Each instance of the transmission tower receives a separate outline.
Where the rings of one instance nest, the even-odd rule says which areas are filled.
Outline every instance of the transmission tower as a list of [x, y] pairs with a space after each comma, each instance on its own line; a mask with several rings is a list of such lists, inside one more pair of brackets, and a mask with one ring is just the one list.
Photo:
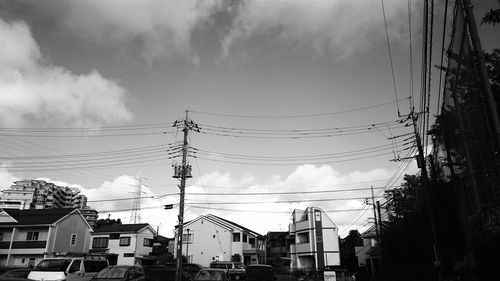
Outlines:
[[139, 169], [139, 171], [135, 178], [134, 177], [135, 183], [135, 184], [131, 186], [134, 188], [133, 194], [134, 196], [133, 206], [131, 215], [130, 219], [130, 223], [133, 224], [141, 223], [141, 217], [140, 213], [141, 209], [141, 195], [143, 194], [142, 189], [143, 184], [143, 180], [148, 179], [144, 177], [143, 177], [141, 172]]

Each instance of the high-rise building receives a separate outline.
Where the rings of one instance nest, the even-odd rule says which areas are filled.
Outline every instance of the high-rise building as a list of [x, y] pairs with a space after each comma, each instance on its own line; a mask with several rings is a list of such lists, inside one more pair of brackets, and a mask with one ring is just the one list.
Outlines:
[[94, 226], [97, 219], [97, 211], [91, 208], [87, 207], [87, 197], [81, 194], [78, 188], [59, 186], [43, 180], [23, 180], [19, 181], [15, 181], [13, 185], [8, 189], [3, 190], [0, 199], [0, 209], [43, 209], [66, 208], [76, 208], [80, 210], [91, 226]]

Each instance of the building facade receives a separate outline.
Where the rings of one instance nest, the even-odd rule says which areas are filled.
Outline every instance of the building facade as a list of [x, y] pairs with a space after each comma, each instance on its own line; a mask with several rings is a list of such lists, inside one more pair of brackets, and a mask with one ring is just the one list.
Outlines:
[[145, 264], [144, 260], [150, 259], [149, 255], [152, 251], [154, 238], [157, 234], [155, 230], [148, 224], [115, 224], [111, 225], [107, 225], [94, 229], [92, 236], [91, 252], [109, 254], [110, 264], [129, 265], [140, 265]]
[[340, 265], [340, 261], [338, 228], [322, 209], [315, 207], [309, 207], [305, 210], [294, 210], [292, 214], [292, 220], [289, 229], [290, 234], [293, 238], [295, 243], [290, 246], [290, 250], [291, 262], [290, 266], [292, 270], [300, 269], [305, 270], [319, 270], [330, 267]]
[[87, 199], [85, 195], [81, 195], [79, 188], [74, 188], [58, 186], [53, 183], [47, 182], [43, 180], [22, 180], [20, 181], [16, 181], [9, 189], [3, 190], [0, 202], [0, 208], [8, 208], [15, 207], [18, 209], [40, 209], [63, 208], [74, 208], [83, 209], [87, 203]]
[[[197, 263], [208, 267], [212, 261], [240, 261], [245, 264], [265, 263], [265, 238], [256, 232], [235, 223], [208, 213], [184, 224], [182, 252], [188, 262]], [[177, 249], [176, 240], [173, 248]], [[176, 230], [175, 236], [178, 235]]]
[[13, 267], [30, 267], [35, 265], [42, 259], [48, 256], [63, 252], [87, 252], [89, 249], [91, 228], [78, 210], [79, 209], [43, 209], [15, 210], [4, 210], [0, 212], [0, 266]]

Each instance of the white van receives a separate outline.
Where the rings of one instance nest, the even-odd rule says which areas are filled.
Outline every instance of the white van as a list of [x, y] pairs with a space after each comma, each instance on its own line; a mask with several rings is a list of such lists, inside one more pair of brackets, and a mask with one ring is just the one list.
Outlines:
[[50, 258], [44, 259], [36, 266], [33, 269], [28, 276], [28, 279], [40, 281], [88, 281], [101, 270], [108, 266], [108, 261], [103, 259], [88, 259], [81, 257], [60, 257], [58, 258]]

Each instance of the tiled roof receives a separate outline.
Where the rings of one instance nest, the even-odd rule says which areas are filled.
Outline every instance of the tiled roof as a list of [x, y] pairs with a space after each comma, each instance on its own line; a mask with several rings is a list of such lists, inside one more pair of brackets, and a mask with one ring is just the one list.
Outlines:
[[[76, 209], [73, 208], [58, 208], [54, 209], [30, 209], [26, 210], [6, 209], [3, 210], [16, 220], [19, 222], [15, 225], [37, 225], [50, 224], [54, 223], [70, 213]], [[0, 225], [10, 225], [13, 223], [0, 223]]]
[[146, 223], [144, 224], [121, 224], [105, 225], [98, 228], [94, 229], [94, 234], [97, 233], [111, 233], [109, 232], [118, 233], [125, 233], [136, 232], [144, 228], [149, 226], [150, 225]]

